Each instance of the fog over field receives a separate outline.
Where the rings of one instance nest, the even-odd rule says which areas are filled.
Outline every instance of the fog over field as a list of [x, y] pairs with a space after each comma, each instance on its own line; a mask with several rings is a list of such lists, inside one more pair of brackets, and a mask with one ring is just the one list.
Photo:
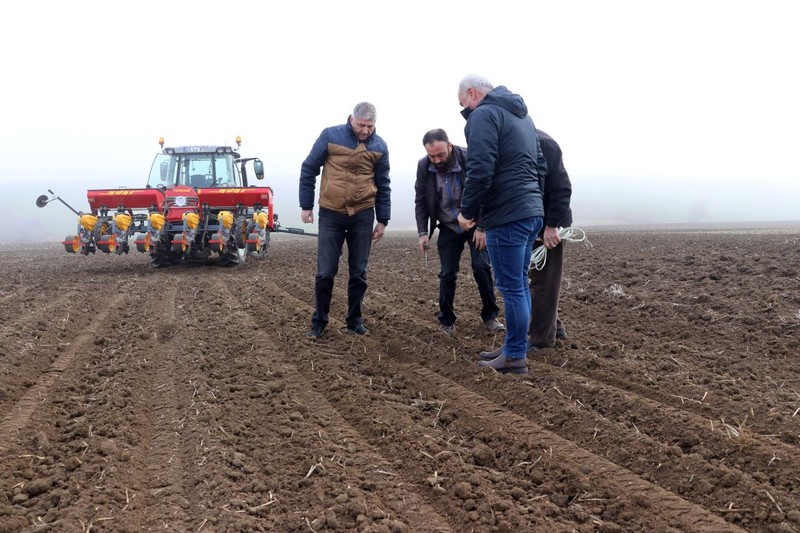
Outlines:
[[[607, 226], [637, 226], [655, 224], [731, 224], [800, 221], [800, 183], [779, 183], [761, 182], [757, 179], [698, 184], [688, 178], [674, 179], [650, 178], [638, 180], [608, 177], [572, 176], [574, 225], [580, 227]], [[85, 192], [90, 188], [116, 187], [117, 183], [107, 182], [115, 178], [133, 188], [135, 181], [111, 174], [104, 179], [68, 181], [69, 186], [41, 182], [11, 183], [4, 186], [7, 192], [6, 211], [11, 222], [0, 236], [0, 242], [59, 242], [66, 235], [75, 233], [77, 223], [75, 215], [57, 200], [40, 209], [35, 204], [36, 198], [51, 188], [77, 210], [89, 210]], [[413, 175], [394, 173], [392, 181], [392, 218], [389, 231], [415, 231]], [[284, 227], [303, 227], [315, 231], [316, 225], [301, 225], [296, 177], [284, 176], [259, 182], [273, 188], [275, 195], [275, 211]], [[142, 170], [142, 183], [146, 180], [146, 169]]]

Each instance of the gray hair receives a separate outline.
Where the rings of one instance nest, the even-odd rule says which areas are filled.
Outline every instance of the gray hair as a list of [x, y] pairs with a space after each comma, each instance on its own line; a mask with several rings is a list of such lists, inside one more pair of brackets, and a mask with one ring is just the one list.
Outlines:
[[354, 108], [353, 113], [353, 117], [357, 120], [363, 120], [372, 122], [376, 122], [376, 110], [374, 105], [368, 102], [359, 102]]
[[490, 81], [486, 77], [475, 74], [468, 74], [463, 78], [459, 84], [458, 93], [460, 95], [464, 94], [469, 88], [473, 88], [479, 93], [483, 95], [488, 94], [494, 88]]

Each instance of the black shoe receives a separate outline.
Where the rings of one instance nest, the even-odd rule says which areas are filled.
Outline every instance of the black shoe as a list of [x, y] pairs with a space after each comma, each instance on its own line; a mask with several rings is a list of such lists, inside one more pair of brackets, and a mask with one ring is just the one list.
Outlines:
[[362, 323], [358, 323], [353, 325], [347, 326], [346, 333], [360, 335], [364, 335], [369, 333], [369, 331]]
[[517, 358], [515, 359], [507, 358], [506, 354], [502, 354], [491, 361], [479, 361], [478, 366], [482, 368], [491, 368], [501, 373], [528, 374], [527, 358]]
[[556, 339], [567, 339], [567, 334], [564, 328], [560, 329], [557, 329], [556, 334]]
[[306, 337], [316, 339], [320, 338], [323, 334], [325, 326], [318, 324], [313, 324], [310, 330], [307, 332]]

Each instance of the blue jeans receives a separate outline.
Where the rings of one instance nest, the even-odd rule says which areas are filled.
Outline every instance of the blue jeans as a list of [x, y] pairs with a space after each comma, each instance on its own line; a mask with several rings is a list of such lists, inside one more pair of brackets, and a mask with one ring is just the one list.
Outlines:
[[351, 216], [320, 208], [318, 222], [319, 231], [317, 257], [317, 273], [315, 279], [315, 292], [316, 308], [312, 318], [312, 325], [319, 325], [323, 327], [327, 326], [334, 282], [337, 272], [344, 242], [347, 241], [349, 278], [348, 285], [348, 308], [345, 320], [347, 325], [352, 327], [363, 322], [361, 307], [367, 287], [367, 269], [372, 240], [374, 221], [374, 209], [367, 209]]
[[497, 288], [503, 296], [507, 331], [503, 351], [508, 359], [517, 359], [526, 357], [527, 337], [531, 314], [531, 304], [528, 280], [528, 271], [533, 244], [543, 225], [543, 217], [532, 217], [491, 228], [487, 228], [486, 235], [487, 246], [495, 276]]
[[471, 265], [474, 278], [477, 284], [482, 303], [481, 317], [484, 322], [497, 317], [499, 313], [499, 309], [496, 303], [494, 284], [487, 250], [478, 250], [473, 241], [474, 230], [467, 232], [457, 233], [442, 224], [439, 228], [437, 245], [441, 266], [439, 277], [440, 282], [439, 291], [439, 305], [440, 311], [438, 317], [441, 324], [452, 325], [457, 319], [454, 309], [454, 301], [456, 289], [456, 282], [460, 266], [460, 262], [465, 243], [469, 246], [471, 257]]

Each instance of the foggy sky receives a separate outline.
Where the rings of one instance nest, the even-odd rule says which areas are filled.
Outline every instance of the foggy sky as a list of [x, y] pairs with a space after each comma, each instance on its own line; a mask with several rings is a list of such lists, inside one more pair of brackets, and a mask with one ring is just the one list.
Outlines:
[[522, 96], [537, 127], [551, 134], [561, 145], [574, 188], [575, 224], [799, 220], [800, 77], [795, 66], [800, 40], [792, 1], [694, 0], [643, 2], [636, 0], [495, 1], [409, 0], [401, 4], [347, 0], [239, 4], [233, 9], [208, 0], [140, 1], [119, 6], [94, 0], [45, 1], [11, 2], [5, 7], [0, 45], [5, 52], [3, 96], [0, 100], [0, 186], [9, 193], [4, 206], [12, 221], [0, 235], [0, 242], [59, 239], [75, 230], [74, 216], [60, 204], [37, 210], [34, 199], [51, 187], [79, 209], [86, 209], [86, 189], [143, 186], [161, 135], [171, 145], [232, 144], [237, 134], [243, 137], [242, 156], [262, 158], [267, 169], [265, 183], [276, 191], [276, 210], [285, 226], [300, 226], [297, 187], [300, 165], [323, 127], [344, 123], [357, 101], [370, 100], [378, 110], [377, 131], [388, 143], [392, 168], [393, 218], [388, 230], [413, 229], [413, 183], [417, 160], [425, 154], [420, 139], [429, 128], [445, 128], [454, 143], [464, 145], [463, 122], [457, 100], [457, 84], [465, 74], [478, 73]]

